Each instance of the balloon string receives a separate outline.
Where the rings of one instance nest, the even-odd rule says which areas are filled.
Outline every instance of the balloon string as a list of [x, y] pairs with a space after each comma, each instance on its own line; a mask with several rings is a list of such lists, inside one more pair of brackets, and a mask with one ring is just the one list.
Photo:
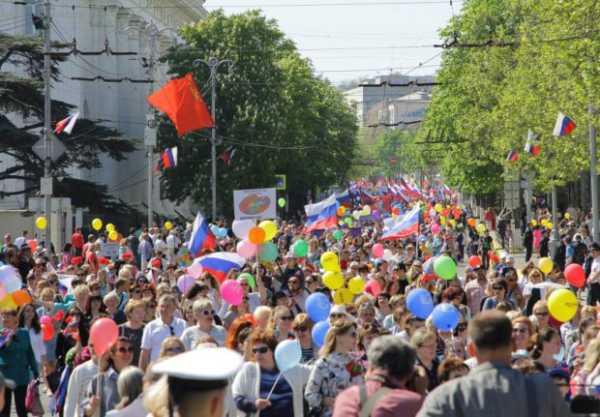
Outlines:
[[274, 383], [268, 395], [267, 396], [266, 400], [269, 400], [279, 380], [282, 375], [280, 372]]

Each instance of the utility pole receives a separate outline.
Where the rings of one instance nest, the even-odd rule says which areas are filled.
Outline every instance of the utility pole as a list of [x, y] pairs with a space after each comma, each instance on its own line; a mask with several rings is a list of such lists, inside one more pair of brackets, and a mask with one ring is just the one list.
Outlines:
[[228, 59], [220, 60], [214, 57], [210, 57], [207, 61], [198, 59], [193, 62], [194, 65], [203, 64], [207, 66], [210, 70], [211, 92], [211, 113], [213, 121], [213, 127], [211, 131], [211, 159], [212, 163], [211, 176], [212, 211], [212, 220], [215, 221], [217, 216], [217, 165], [216, 148], [217, 144], [216, 131], [216, 86], [218, 74], [218, 70], [221, 65], [229, 65], [229, 69], [230, 71], [233, 64], [231, 60]]
[[556, 185], [552, 185], [552, 190], [551, 196], [552, 202], [552, 228], [550, 240], [550, 250], [553, 258], [559, 246], [558, 218], [557, 215], [557, 192]]
[[599, 241], [600, 232], [599, 228], [598, 185], [597, 163], [596, 144], [596, 131], [593, 120], [595, 113], [595, 109], [592, 103], [588, 108], [589, 117], [590, 117], [589, 134], [590, 162], [591, 197], [592, 203], [592, 237], [595, 242]]
[[[153, 170], [152, 166], [153, 160], [153, 150], [157, 143], [156, 136], [156, 127], [155, 112], [149, 104], [147, 116], [147, 133], [145, 136], [145, 142], [147, 154], [147, 225], [149, 230], [153, 224]], [[150, 50], [148, 63], [150, 83], [150, 89], [149, 94], [152, 94], [155, 74], [154, 73], [154, 53], [156, 46], [156, 40], [159, 35], [159, 31], [153, 21], [148, 28], [149, 46]]]
[[52, 137], [51, 130], [51, 99], [50, 95], [51, 85], [51, 59], [50, 55], [51, 45], [51, 3], [47, 0], [44, 4], [45, 8], [44, 25], [44, 69], [43, 73], [44, 89], [44, 126], [43, 130], [44, 136], [44, 176], [41, 180], [40, 187], [40, 191], [44, 198], [44, 212], [47, 222], [44, 241], [47, 254], [51, 254], [51, 231], [52, 225], [51, 208], [52, 196], [53, 192], [52, 188], [53, 184], [51, 173]]

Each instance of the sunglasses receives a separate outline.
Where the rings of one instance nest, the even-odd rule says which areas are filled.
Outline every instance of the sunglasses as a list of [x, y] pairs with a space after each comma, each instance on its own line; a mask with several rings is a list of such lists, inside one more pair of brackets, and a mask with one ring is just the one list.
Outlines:
[[294, 317], [292, 316], [284, 316], [280, 317], [281, 320], [288, 321], [293, 321], [294, 319]]
[[132, 347], [127, 348], [123, 347], [119, 348], [118, 347], [118, 352], [121, 353], [132, 353], [134, 352], [134, 348]]
[[170, 353], [174, 353], [176, 354], [181, 353], [185, 350], [179, 347], [172, 347], [170, 348], [165, 349], [165, 352]]
[[247, 283], [243, 282], [239, 284], [241, 285], [240, 286], [244, 287], [248, 287], [250, 285]]
[[458, 325], [456, 329], [459, 332], [466, 331], [467, 329], [467, 325]]
[[47, 282], [51, 285], [57, 285], [58, 283], [58, 281], [54, 280], [50, 280]]
[[206, 316], [213, 316], [214, 314], [214, 310], [205, 310], [201, 312], [203, 313], [202, 314]]
[[547, 316], [550, 314], [547, 312], [534, 312], [534, 315], [539, 316]]
[[502, 290], [505, 288], [501, 286], [493, 286], [492, 289], [495, 290]]
[[523, 333], [527, 333], [528, 331], [528, 329], [524, 328], [513, 328], [512, 330], [513, 334], [514, 332]]
[[308, 328], [303, 326], [299, 327], [298, 326], [295, 330], [295, 331], [301, 333], [299, 332], [304, 332], [308, 331]]
[[329, 317], [334, 318], [344, 318], [346, 315], [343, 313], [333, 313], [329, 315], [331, 316]]
[[255, 354], [259, 353], [264, 354], [268, 352], [269, 350], [270, 349], [266, 346], [261, 346], [263, 347], [253, 348], [252, 351]]

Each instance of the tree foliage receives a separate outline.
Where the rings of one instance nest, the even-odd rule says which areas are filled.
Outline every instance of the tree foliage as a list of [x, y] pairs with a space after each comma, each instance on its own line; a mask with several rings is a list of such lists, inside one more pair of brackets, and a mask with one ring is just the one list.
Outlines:
[[[355, 118], [338, 91], [326, 81], [315, 76], [310, 62], [300, 56], [293, 42], [285, 37], [274, 20], [268, 20], [256, 10], [237, 15], [227, 16], [220, 10], [209, 14], [206, 19], [182, 29], [181, 34], [188, 45], [173, 47], [163, 59], [168, 62], [174, 77], [192, 72], [208, 103], [210, 90], [209, 73], [205, 65], [193, 65], [195, 59], [207, 60], [212, 56], [233, 61], [233, 70], [222, 69], [218, 75], [216, 115], [219, 154], [229, 147], [235, 147], [236, 152], [230, 166], [219, 160], [218, 169], [218, 202], [220, 213], [231, 215], [232, 190], [273, 186], [277, 174], [287, 174], [287, 187], [291, 202], [298, 208], [304, 203], [307, 192], [337, 184], [344, 180], [354, 155], [356, 140]], [[182, 139], [177, 138], [170, 122], [163, 118], [158, 132], [159, 144], [162, 148], [179, 145], [181, 158], [176, 168], [164, 172], [161, 180], [169, 198], [180, 201], [189, 196], [204, 208], [209, 206], [211, 168], [209, 130], [190, 133]]]
[[[589, 103], [598, 106], [599, 91], [599, 70], [595, 61], [600, 49], [600, 29], [597, 23], [600, 12], [600, 5], [590, 0], [566, 0], [558, 2], [553, 0], [472, 0], [465, 3], [461, 13], [441, 32], [451, 47], [444, 52], [442, 67], [436, 80], [442, 84], [435, 89], [422, 134], [429, 134], [446, 143], [437, 146], [445, 151], [439, 162], [441, 168], [449, 183], [466, 191], [481, 194], [497, 191], [501, 188], [504, 174], [526, 170], [535, 172], [537, 189], [547, 191], [554, 185], [560, 186], [579, 177], [581, 171], [589, 168], [586, 125], [591, 121], [587, 113]], [[559, 110], [571, 117], [579, 124], [573, 135], [565, 138], [553, 138], [552, 131]], [[528, 129], [540, 135], [542, 154], [536, 157], [525, 155], [524, 148]], [[506, 157], [510, 149], [520, 153], [519, 162], [507, 162]], [[469, 43], [476, 47], [457, 47]], [[592, 120], [597, 123], [599, 119], [595, 115]]]

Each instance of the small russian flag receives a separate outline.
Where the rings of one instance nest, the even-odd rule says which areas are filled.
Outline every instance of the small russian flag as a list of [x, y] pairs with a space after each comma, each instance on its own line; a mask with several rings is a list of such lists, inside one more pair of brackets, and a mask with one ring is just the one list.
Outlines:
[[177, 165], [178, 151], [177, 147], [172, 147], [174, 148], [169, 148], [164, 151], [161, 156], [161, 164], [163, 169], [167, 169], [175, 167]]
[[519, 159], [519, 155], [517, 151], [513, 150], [510, 150], [507, 157], [507, 161], [514, 162], [518, 161]]
[[188, 243], [188, 247], [191, 257], [196, 258], [201, 254], [203, 250], [214, 250], [216, 247], [216, 238], [209, 228], [208, 223], [201, 213], [198, 213], [194, 221], [191, 237]]
[[534, 134], [531, 130], [528, 130], [527, 142], [526, 143], [525, 148], [525, 152], [529, 153], [530, 155], [537, 156], [541, 153], [541, 147], [539, 144], [539, 136], [538, 134]]
[[556, 123], [554, 129], [553, 135], [557, 137], [570, 135], [569, 134], [576, 128], [576, 124], [573, 120], [566, 116], [561, 112], [559, 112]]
[[198, 263], [202, 266], [203, 270], [211, 274], [217, 280], [222, 283], [225, 279], [230, 270], [235, 269], [241, 270], [245, 264], [246, 260], [236, 253], [230, 252], [216, 252], [194, 260], [194, 264]]
[[77, 120], [79, 116], [79, 113], [77, 112], [58, 122], [56, 124], [54, 132], [57, 134], [61, 134], [63, 131], [68, 134], [72, 134], [71, 133]]

